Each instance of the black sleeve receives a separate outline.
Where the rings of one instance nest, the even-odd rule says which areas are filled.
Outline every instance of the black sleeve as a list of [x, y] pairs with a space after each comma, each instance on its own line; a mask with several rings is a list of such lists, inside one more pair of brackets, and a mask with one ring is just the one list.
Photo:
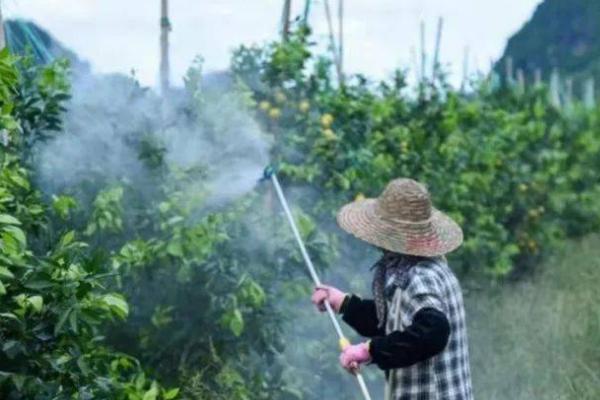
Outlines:
[[387, 335], [375, 337], [371, 340], [370, 351], [373, 363], [383, 370], [407, 367], [439, 354], [447, 345], [450, 333], [450, 326], [445, 314], [435, 308], [423, 308], [416, 313], [410, 326], [405, 331], [395, 331]]
[[366, 337], [371, 337], [383, 335], [385, 333], [383, 329], [377, 329], [378, 322], [375, 304], [373, 300], [362, 299], [355, 295], [351, 294], [346, 297], [340, 308], [340, 312], [343, 316], [342, 319], [360, 335]]

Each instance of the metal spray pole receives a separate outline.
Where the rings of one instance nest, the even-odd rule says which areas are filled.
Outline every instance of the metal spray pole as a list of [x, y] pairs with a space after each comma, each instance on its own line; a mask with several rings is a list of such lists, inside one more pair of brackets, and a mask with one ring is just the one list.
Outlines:
[[[300, 249], [306, 265], [313, 281], [315, 285], [320, 286], [321, 282], [303, 242], [282, 190], [277, 177], [273, 169], [269, 167], [265, 170], [264, 179], [271, 179], [276, 191], [278, 197], [282, 206]], [[344, 349], [350, 345], [349, 340], [344, 336], [339, 323], [329, 302], [325, 301], [325, 308], [330, 319], [339, 338], [340, 347]], [[365, 400], [372, 400], [362, 374], [356, 370], [355, 375]]]

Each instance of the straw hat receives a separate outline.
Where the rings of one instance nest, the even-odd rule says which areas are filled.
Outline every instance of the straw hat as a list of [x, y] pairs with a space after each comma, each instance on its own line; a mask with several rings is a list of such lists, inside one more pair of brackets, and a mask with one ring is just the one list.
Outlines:
[[432, 206], [430, 195], [425, 186], [411, 179], [405, 178], [400, 178], [391, 181], [381, 195], [375, 199], [358, 200], [344, 206], [337, 215], [337, 221], [341, 228], [360, 239], [372, 244], [390, 251], [411, 255], [431, 257], [438, 256], [451, 252], [460, 246], [463, 240], [463, 233], [458, 224], [449, 217]]

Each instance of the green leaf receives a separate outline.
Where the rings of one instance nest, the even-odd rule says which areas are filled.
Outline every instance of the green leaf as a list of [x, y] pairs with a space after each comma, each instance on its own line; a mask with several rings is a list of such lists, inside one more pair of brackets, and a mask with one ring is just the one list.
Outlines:
[[20, 248], [19, 242], [17, 240], [13, 235], [8, 232], [2, 232], [0, 235], [0, 242], [3, 244], [0, 247], [0, 251], [12, 258], [17, 259], [22, 256], [22, 252]]
[[0, 214], [0, 223], [12, 225], [21, 225], [20, 221], [16, 218], [8, 214]]
[[74, 198], [67, 196], [54, 196], [52, 205], [55, 212], [63, 219], [67, 219], [69, 215], [71, 209], [75, 208], [77, 204]]
[[41, 312], [43, 307], [43, 297], [38, 295], [28, 297], [28, 301], [30, 305], [31, 305], [35, 312]]
[[74, 241], [75, 237], [75, 232], [73, 231], [69, 231], [61, 237], [59, 244], [60, 249], [61, 248], [64, 248]]
[[74, 311], [73, 310], [69, 316], [69, 323], [71, 328], [73, 332], [77, 334], [78, 332], [78, 313]]
[[110, 310], [116, 314], [122, 319], [126, 318], [129, 312], [129, 308], [127, 303], [125, 299], [121, 295], [114, 293], [102, 296], [102, 300], [105, 304], [109, 306]]
[[298, 229], [300, 233], [303, 238], [307, 238], [315, 231], [316, 227], [315, 223], [313, 221], [309, 216], [298, 210], [296, 213], [296, 218]]
[[37, 280], [29, 282], [28, 282], [24, 284], [24, 287], [35, 290], [43, 290], [55, 286], [53, 285], [55, 284], [48, 280]]
[[26, 237], [24, 232], [19, 228], [11, 225], [12, 226], [5, 226], [3, 230], [17, 240], [22, 247], [26, 247]]
[[235, 336], [239, 337], [243, 331], [244, 327], [244, 322], [243, 317], [239, 309], [235, 309], [232, 314], [229, 320], [229, 327], [231, 331]]
[[17, 322], [20, 322], [20, 320], [15, 314], [11, 313], [0, 313], [0, 317], [13, 320]]
[[15, 340], [8, 340], [3, 343], [2, 347], [2, 351], [6, 354], [8, 358], [13, 358], [18, 354], [22, 352], [23, 348], [22, 344], [19, 342]]
[[72, 306], [62, 313], [57, 324], [55, 325], [54, 330], [54, 336], [58, 335], [67, 319], [73, 308], [73, 306]]
[[5, 295], [6, 293], [6, 289], [3, 283], [2, 282], [1, 280], [0, 282], [0, 295]]
[[163, 399], [166, 400], [171, 400], [176, 398], [179, 393], [180, 389], [178, 388], [174, 388], [167, 391], [164, 391], [163, 395]]
[[30, 186], [28, 181], [24, 178], [19, 175], [13, 174], [14, 175], [10, 175], [10, 179], [16, 184], [22, 188], [28, 190], [30, 189]]
[[61, 365], [71, 361], [72, 357], [71, 356], [67, 354], [64, 354], [62, 355], [56, 359], [55, 363], [58, 365]]
[[153, 382], [150, 389], [144, 393], [143, 400], [156, 400], [158, 396], [159, 392], [157, 383]]
[[180, 241], [179, 241], [174, 240], [168, 243], [167, 250], [168, 254], [169, 254], [175, 257], [183, 257], [183, 249]]
[[0, 278], [12, 279], [14, 278], [14, 274], [7, 268], [2, 266], [0, 266]]
[[24, 385], [26, 377], [22, 375], [13, 374], [12, 377], [13, 382], [18, 391], [21, 391]]

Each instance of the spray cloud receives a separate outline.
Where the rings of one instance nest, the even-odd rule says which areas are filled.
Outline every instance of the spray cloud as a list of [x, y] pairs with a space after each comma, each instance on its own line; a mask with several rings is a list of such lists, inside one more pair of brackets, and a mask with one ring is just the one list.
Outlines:
[[141, 87], [131, 78], [121, 75], [96, 76], [85, 74], [76, 77], [73, 86], [73, 95], [65, 121], [65, 132], [48, 142], [40, 144], [36, 150], [37, 168], [41, 186], [48, 194], [81, 184], [92, 177], [107, 181], [124, 180], [144, 191], [143, 185], [148, 184], [151, 172], [146, 162], [140, 157], [140, 143], [150, 138], [161, 149], [163, 159], [171, 167], [182, 169], [199, 168], [205, 170], [206, 180], [201, 184], [208, 193], [209, 202], [219, 202], [235, 198], [252, 189], [268, 161], [269, 142], [249, 113], [243, 97], [238, 90], [234, 89], [226, 76], [221, 75], [216, 79], [220, 88], [204, 87], [197, 81], [194, 94], [182, 90], [174, 91], [169, 98], [163, 99], [150, 90]]

